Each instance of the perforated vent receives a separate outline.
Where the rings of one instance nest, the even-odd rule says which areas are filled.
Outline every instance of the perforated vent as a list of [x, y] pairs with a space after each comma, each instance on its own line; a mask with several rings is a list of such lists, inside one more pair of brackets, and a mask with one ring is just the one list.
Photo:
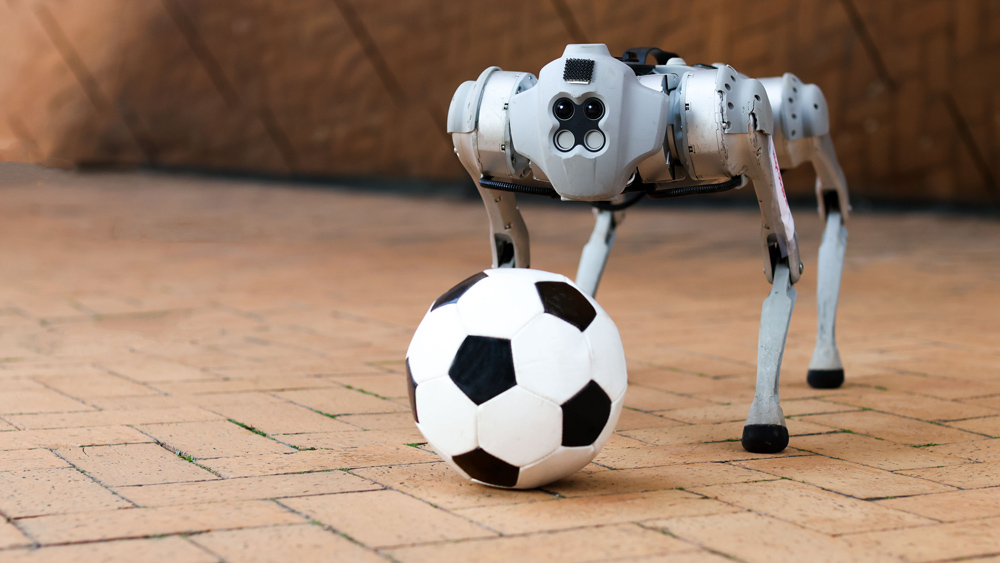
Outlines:
[[575, 59], [571, 58], [565, 60], [564, 73], [563, 77], [566, 82], [570, 83], [589, 84], [592, 80], [595, 61], [588, 59]]

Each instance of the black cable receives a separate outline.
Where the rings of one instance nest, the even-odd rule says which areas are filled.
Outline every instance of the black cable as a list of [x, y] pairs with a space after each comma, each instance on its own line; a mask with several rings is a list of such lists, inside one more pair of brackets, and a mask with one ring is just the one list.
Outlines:
[[[523, 185], [500, 181], [487, 177], [482, 177], [479, 182], [482, 187], [511, 193], [545, 196], [556, 198], [560, 197], [554, 188]], [[620, 203], [604, 202], [590, 202], [592, 206], [601, 210], [614, 211], [620, 211], [632, 206], [644, 197], [646, 194], [641, 192], [634, 195], [626, 201]]]
[[604, 211], [621, 211], [634, 205], [644, 197], [646, 196], [646, 192], [639, 192], [634, 194], [628, 199], [620, 203], [615, 203], [604, 201], [592, 202], [589, 204], [598, 209]]
[[[591, 205], [600, 210], [617, 211], [623, 210], [634, 205], [645, 196], [655, 199], [663, 199], [695, 195], [712, 194], [731, 190], [740, 187], [742, 180], [741, 176], [736, 176], [725, 182], [656, 190], [654, 184], [646, 184], [637, 174], [632, 183], [628, 184], [625, 191], [633, 193], [632, 197], [622, 203], [602, 202], [591, 202]], [[501, 181], [488, 177], [482, 177], [479, 181], [480, 186], [494, 190], [527, 195], [547, 196], [553, 198], [560, 197], [554, 188], [524, 185]]]
[[495, 180], [489, 177], [482, 177], [479, 181], [480, 186], [491, 189], [506, 192], [530, 195], [547, 196], [553, 198], [558, 198], [560, 197], [555, 188], [523, 185]]
[[699, 185], [660, 190], [650, 190], [645, 193], [652, 199], [662, 199], [694, 195], [718, 193], [731, 190], [739, 187], [742, 183], [741, 176], [736, 176], [725, 182], [714, 184]]

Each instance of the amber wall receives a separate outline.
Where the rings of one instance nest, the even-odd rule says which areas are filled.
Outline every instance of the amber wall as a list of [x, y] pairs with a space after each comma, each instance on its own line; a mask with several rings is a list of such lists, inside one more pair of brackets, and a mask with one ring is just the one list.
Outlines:
[[[293, 0], [0, 0], [0, 160], [36, 161], [61, 166], [88, 164], [143, 164], [300, 175], [459, 178], [463, 175], [444, 130], [447, 105], [456, 86], [490, 65], [536, 72], [569, 42], [605, 42], [614, 53], [636, 45], [652, 45], [680, 53], [690, 62], [728, 62], [749, 75], [762, 76], [791, 71], [823, 88], [830, 103], [835, 140], [855, 196], [880, 200], [991, 202], [1000, 201], [1000, 2], [993, 0], [681, 0], [632, 2], [624, 0]], [[799, 194], [809, 191], [807, 174], [798, 173], [791, 184]]]

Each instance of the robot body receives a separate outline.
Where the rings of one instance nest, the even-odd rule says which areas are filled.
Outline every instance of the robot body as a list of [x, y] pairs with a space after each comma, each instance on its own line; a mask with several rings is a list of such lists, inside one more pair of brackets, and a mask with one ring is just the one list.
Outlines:
[[[448, 125], [459, 158], [476, 183], [485, 202], [492, 232], [493, 267], [528, 267], [530, 263], [528, 232], [514, 199], [517, 192], [591, 202], [598, 209], [595, 229], [582, 254], [576, 283], [591, 295], [595, 294], [625, 208], [644, 196], [657, 198], [725, 191], [753, 183], [762, 214], [761, 238], [765, 276], [773, 290], [764, 303], [759, 342], [757, 391], [744, 432], [743, 447], [756, 452], [781, 451], [788, 440], [776, 389], [782, 353], [802, 267], [794, 223], [784, 191], [779, 162], [793, 167], [810, 160], [817, 171], [816, 191], [821, 215], [828, 220], [820, 253], [819, 332], [808, 381], [815, 387], [838, 386], [844, 377], [833, 333], [846, 237], [845, 222], [849, 208], [846, 182], [833, 149], [825, 100], [818, 86], [801, 83], [793, 74], [759, 80], [742, 75], [726, 64], [690, 66], [675, 55], [651, 48], [634, 49], [615, 59], [603, 44], [569, 45], [561, 57], [544, 66], [538, 76], [488, 67], [477, 80], [460, 85], [449, 108]], [[658, 64], [646, 65], [646, 57], [653, 56]]]

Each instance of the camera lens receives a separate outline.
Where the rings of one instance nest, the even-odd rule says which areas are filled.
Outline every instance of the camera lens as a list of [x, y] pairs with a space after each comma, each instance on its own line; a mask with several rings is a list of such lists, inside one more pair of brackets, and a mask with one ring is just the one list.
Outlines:
[[600, 119], [604, 114], [604, 105], [598, 98], [591, 98], [586, 101], [584, 105], [584, 113], [589, 119], [596, 120]]
[[571, 131], [563, 129], [557, 132], [554, 139], [557, 148], [561, 151], [565, 152], [571, 150], [575, 145], [575, 136]]
[[574, 110], [574, 105], [568, 98], [561, 98], [555, 102], [553, 110], [556, 117], [561, 120], [566, 120], [572, 117]]

